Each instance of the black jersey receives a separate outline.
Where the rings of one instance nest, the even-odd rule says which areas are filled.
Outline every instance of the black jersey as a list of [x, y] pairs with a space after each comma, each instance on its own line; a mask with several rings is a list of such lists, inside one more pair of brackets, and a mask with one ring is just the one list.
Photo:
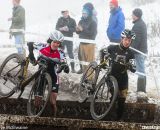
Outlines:
[[[119, 87], [128, 87], [128, 77], [125, 65], [124, 64], [129, 63], [130, 60], [134, 61], [132, 60], [136, 59], [134, 57], [134, 55], [131, 49], [127, 48], [129, 49], [124, 49], [122, 48], [118, 45], [110, 45], [109, 47], [108, 45], [107, 51], [108, 49], [108, 54], [109, 52], [112, 59], [112, 61], [114, 61], [112, 65], [112, 69], [111, 74], [117, 79]], [[120, 62], [123, 63], [123, 64], [120, 64]]]
[[[111, 55], [112, 61], [114, 61], [113, 63], [112, 70], [112, 74], [121, 74], [119, 75], [123, 74], [126, 74], [127, 72], [125, 70], [125, 64], [129, 63], [130, 60], [134, 60], [134, 58], [135, 60], [134, 55], [131, 49], [127, 48], [129, 49], [123, 49], [118, 45], [112, 45], [108, 46], [108, 53], [112, 54]], [[121, 62], [122, 64], [119, 63]]]

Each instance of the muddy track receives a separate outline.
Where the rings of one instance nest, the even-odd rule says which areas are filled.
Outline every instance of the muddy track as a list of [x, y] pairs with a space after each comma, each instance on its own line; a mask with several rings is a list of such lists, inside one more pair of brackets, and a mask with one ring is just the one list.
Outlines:
[[113, 108], [109, 115], [102, 120], [100, 121], [95, 121], [91, 118], [89, 110], [89, 102], [88, 102], [81, 104], [77, 102], [73, 101], [58, 101], [58, 113], [56, 118], [51, 117], [52, 113], [49, 103], [43, 114], [41, 117], [28, 117], [26, 113], [26, 106], [27, 100], [23, 99], [19, 100], [13, 99], [0, 99], [0, 126], [2, 127], [11, 126], [20, 127], [25, 126], [29, 129], [46, 129], [51, 130], [49, 129], [60, 130], [90, 130], [119, 129], [124, 129], [131, 130], [129, 129], [137, 130], [142, 129], [143, 126], [158, 126], [160, 123], [160, 113], [158, 117], [157, 115], [156, 110], [156, 105], [154, 104], [135, 104], [129, 103], [125, 104], [126, 110], [122, 119], [121, 122], [119, 122], [115, 121], [115, 108]]

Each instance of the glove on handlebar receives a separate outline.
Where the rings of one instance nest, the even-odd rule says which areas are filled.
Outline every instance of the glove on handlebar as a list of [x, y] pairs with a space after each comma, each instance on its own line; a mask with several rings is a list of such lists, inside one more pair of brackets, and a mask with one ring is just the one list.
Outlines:
[[64, 62], [63, 61], [57, 71], [57, 73], [63, 72], [62, 71], [63, 69], [65, 73], [69, 73], [70, 69], [69, 71], [69, 66]]

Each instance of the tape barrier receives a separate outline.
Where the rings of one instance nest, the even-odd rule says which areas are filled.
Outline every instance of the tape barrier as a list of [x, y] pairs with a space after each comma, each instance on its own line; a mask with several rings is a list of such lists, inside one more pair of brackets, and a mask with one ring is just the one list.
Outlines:
[[[29, 32], [25, 32], [24, 29], [11, 29], [11, 31], [7, 30], [4, 30], [0, 29], [0, 32], [9, 32], [7, 33], [12, 32], [23, 32], [25, 34], [35, 35], [39, 36], [48, 37], [48, 35], [37, 33]], [[64, 37], [64, 40], [73, 41], [79, 42], [80, 44], [80, 42], [87, 43], [96, 44], [96, 41], [94, 40], [82, 39], [70, 37]]]
[[[71, 41], [79, 43], [83, 42], [84, 43], [88, 43], [95, 44], [99, 42], [95, 40], [81, 39], [80, 39], [76, 37], [77, 38], [73, 37], [64, 37], [65, 40]], [[26, 32], [22, 29], [12, 29], [11, 31], [14, 32], [22, 32], [26, 34], [35, 35], [39, 36], [48, 37], [48, 35], [37, 33], [30, 32]], [[89, 65], [90, 62], [81, 61], [73, 59], [67, 58], [67, 61], [72, 62], [76, 62], [74, 63], [85, 65]], [[0, 44], [0, 48], [10, 48], [18, 46], [16, 45], [11, 44], [3, 45], [5, 44]], [[140, 54], [146, 57], [148, 57], [148, 55], [142, 52], [131, 47], [130, 47], [131, 49]], [[146, 75], [145, 73], [137, 72], [136, 73], [136, 74], [144, 76]], [[0, 32], [9, 32], [7, 33], [11, 32], [8, 30], [0, 30]], [[113, 44], [118, 45], [118, 43], [110, 43]]]
[[[64, 37], [64, 40], [73, 41], [74, 42], [75, 41], [81, 43], [81, 42], [85, 43], [89, 43], [94, 44], [98, 43], [98, 41], [94, 40], [83, 39], [71, 37]], [[22, 29], [12, 29], [13, 32], [22, 32], [22, 30], [25, 34], [29, 34], [34, 35], [47, 37], [48, 35], [38, 33], [26, 32]], [[144, 55], [143, 56], [147, 57], [148, 56], [144, 53], [131, 47], [130, 46], [131, 49], [139, 53], [140, 54]], [[0, 30], [0, 32], [11, 32], [8, 30]], [[113, 44], [119, 44], [117, 43], [110, 43]]]

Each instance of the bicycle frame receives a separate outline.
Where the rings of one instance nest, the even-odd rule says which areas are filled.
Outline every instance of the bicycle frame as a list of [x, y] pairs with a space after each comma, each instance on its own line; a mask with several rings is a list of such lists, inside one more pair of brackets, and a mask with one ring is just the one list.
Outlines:
[[23, 72], [24, 79], [21, 83], [20, 81], [19, 87], [21, 91], [20, 95], [17, 97], [20, 98], [23, 92], [25, 87], [35, 78], [37, 78], [40, 73], [44, 71], [47, 67], [48, 66], [43, 65], [43, 67], [39, 68], [38, 71], [35, 72], [30, 78], [26, 79], [28, 67], [29, 62], [29, 58], [27, 56], [26, 61], [26, 63], [24, 67]]
[[[103, 69], [107, 71], [105, 74], [105, 75], [110, 73], [112, 68], [111, 69], [111, 65], [106, 65], [111, 63], [108, 62], [110, 62], [110, 58], [106, 59], [103, 59], [105, 60], [96, 67], [97, 71], [97, 77], [95, 78], [98, 78], [99, 74], [99, 73], [101, 70], [102, 69]], [[105, 69], [103, 67], [105, 64]]]

